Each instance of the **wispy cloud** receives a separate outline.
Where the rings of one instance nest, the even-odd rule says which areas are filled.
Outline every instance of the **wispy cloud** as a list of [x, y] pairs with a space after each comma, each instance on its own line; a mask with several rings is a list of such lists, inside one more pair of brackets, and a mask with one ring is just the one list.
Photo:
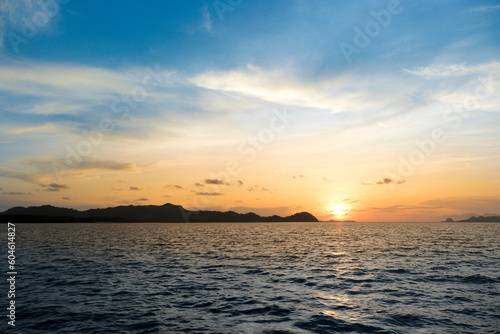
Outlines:
[[133, 191], [138, 191], [142, 189], [139, 188], [134, 186], [130, 186], [129, 189]]
[[69, 186], [64, 184], [51, 183], [47, 185], [45, 184], [40, 184], [40, 185], [43, 189], [43, 191], [56, 192], [57, 192], [71, 188]]
[[399, 184], [405, 183], [407, 181], [405, 180], [394, 180], [390, 178], [383, 178], [383, 179], [376, 181], [370, 181], [362, 182], [362, 185], [381, 185], [394, 183]]
[[500, 5], [493, 5], [489, 6], [482, 6], [474, 7], [470, 10], [473, 12], [478, 12], [491, 11], [495, 11], [500, 10]]
[[[54, 170], [51, 163], [58, 162], [65, 165], [65, 160], [58, 160], [47, 157], [35, 157], [22, 158], [18, 160], [20, 167], [16, 169], [4, 167], [0, 167], [0, 177], [4, 177], [21, 180], [26, 182], [38, 184], [55, 178]], [[130, 163], [124, 163], [108, 160], [101, 160], [90, 158], [88, 158], [75, 167], [66, 169], [63, 170], [65, 177], [80, 176], [78, 175], [87, 174], [92, 170], [111, 171], [128, 171], [132, 172], [137, 170], [137, 165]]]
[[54, 132], [58, 129], [57, 128], [54, 124], [50, 123], [48, 123], [38, 126], [29, 127], [13, 128], [5, 132], [8, 134], [14, 134], [35, 133], [49, 133]]
[[288, 106], [297, 106], [324, 109], [334, 113], [379, 108], [387, 105], [391, 101], [398, 100], [392, 95], [374, 94], [376, 87], [372, 89], [360, 89], [360, 81], [362, 86], [366, 85], [371, 80], [363, 80], [352, 73], [348, 75], [342, 75], [328, 80], [309, 82], [293, 76], [289, 72], [281, 71], [268, 71], [261, 69], [257, 70], [248, 70], [220, 71], [211, 71], [194, 76], [190, 81], [200, 87], [223, 92], [230, 92], [249, 97], [257, 98], [272, 103], [277, 103]]
[[169, 188], [182, 189], [183, 187], [179, 185], [166, 185], [165, 188]]
[[271, 191], [267, 188], [261, 186], [255, 185], [253, 186], [251, 186], [247, 187], [247, 191], [259, 191], [267, 192]]
[[438, 77], [459, 76], [483, 74], [500, 73], [500, 62], [493, 61], [489, 63], [482, 63], [477, 65], [455, 64], [434, 64], [430, 66], [424, 67], [420, 67], [414, 70], [404, 69], [405, 72], [415, 75], [420, 76]]
[[194, 191], [195, 194], [199, 196], [222, 196], [223, 194], [219, 192], [200, 192]]
[[33, 194], [29, 192], [25, 193], [27, 192], [19, 192], [11, 191], [9, 192], [2, 192], [0, 193], [5, 195], [20, 196], [33, 196]]

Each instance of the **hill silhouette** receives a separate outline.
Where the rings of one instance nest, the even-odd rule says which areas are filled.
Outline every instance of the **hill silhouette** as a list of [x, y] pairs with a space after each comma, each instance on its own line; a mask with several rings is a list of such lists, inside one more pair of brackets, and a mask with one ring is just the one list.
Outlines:
[[316, 222], [318, 221], [312, 214], [305, 212], [297, 213], [293, 215], [285, 217], [281, 217], [276, 215], [267, 217], [260, 216], [252, 212], [243, 214], [232, 211], [223, 212], [217, 211], [192, 211], [186, 210], [181, 206], [168, 203], [160, 206], [151, 205], [143, 206], [137, 206], [131, 205], [81, 211], [73, 209], [56, 207], [49, 205], [26, 207], [14, 207], [0, 213], [0, 221], [21, 222], [129, 222], [235, 222]]
[[477, 216], [479, 217], [472, 216], [472, 217], [465, 219], [455, 221], [451, 218], [447, 218], [444, 222], [500, 222], [500, 216]]

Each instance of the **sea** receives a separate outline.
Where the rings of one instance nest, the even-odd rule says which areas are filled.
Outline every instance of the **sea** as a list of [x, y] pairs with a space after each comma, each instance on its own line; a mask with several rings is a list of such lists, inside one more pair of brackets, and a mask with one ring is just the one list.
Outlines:
[[82, 223], [60, 224], [16, 224], [15, 327], [8, 325], [7, 270], [7, 228], [0, 242], [5, 255], [0, 301], [3, 314], [0, 326], [1, 333], [238, 333], [284, 334], [289, 333], [500, 333], [500, 223], [356, 223], [321, 222], [317, 223]]

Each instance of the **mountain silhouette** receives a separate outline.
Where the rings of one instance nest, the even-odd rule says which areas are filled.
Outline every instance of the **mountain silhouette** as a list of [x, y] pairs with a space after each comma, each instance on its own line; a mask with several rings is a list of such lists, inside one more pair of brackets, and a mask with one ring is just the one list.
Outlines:
[[0, 221], [5, 222], [69, 222], [316, 222], [318, 221], [312, 214], [305, 212], [297, 213], [293, 215], [285, 217], [281, 217], [276, 215], [267, 217], [260, 216], [252, 212], [243, 214], [237, 213], [233, 211], [222, 212], [218, 211], [192, 211], [186, 210], [181, 206], [168, 203], [160, 206], [151, 205], [143, 206], [138, 206], [130, 205], [80, 211], [74, 209], [55, 207], [50, 205], [46, 205], [35, 207], [13, 207], [0, 214]]
[[455, 221], [451, 218], [447, 218], [444, 222], [500, 222], [500, 216], [477, 216], [479, 217], [472, 216], [472, 217], [465, 219]]

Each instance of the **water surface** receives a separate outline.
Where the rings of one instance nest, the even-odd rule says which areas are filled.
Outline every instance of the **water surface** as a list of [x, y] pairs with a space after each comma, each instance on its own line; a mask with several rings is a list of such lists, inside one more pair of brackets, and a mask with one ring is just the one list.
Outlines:
[[[500, 272], [500, 223], [212, 223], [190, 224], [141, 223], [125, 224], [100, 223], [96, 224], [17, 224], [18, 278], [16, 300], [18, 310], [15, 333], [336, 333], [500, 333]], [[7, 326], [4, 318], [0, 331]]]

